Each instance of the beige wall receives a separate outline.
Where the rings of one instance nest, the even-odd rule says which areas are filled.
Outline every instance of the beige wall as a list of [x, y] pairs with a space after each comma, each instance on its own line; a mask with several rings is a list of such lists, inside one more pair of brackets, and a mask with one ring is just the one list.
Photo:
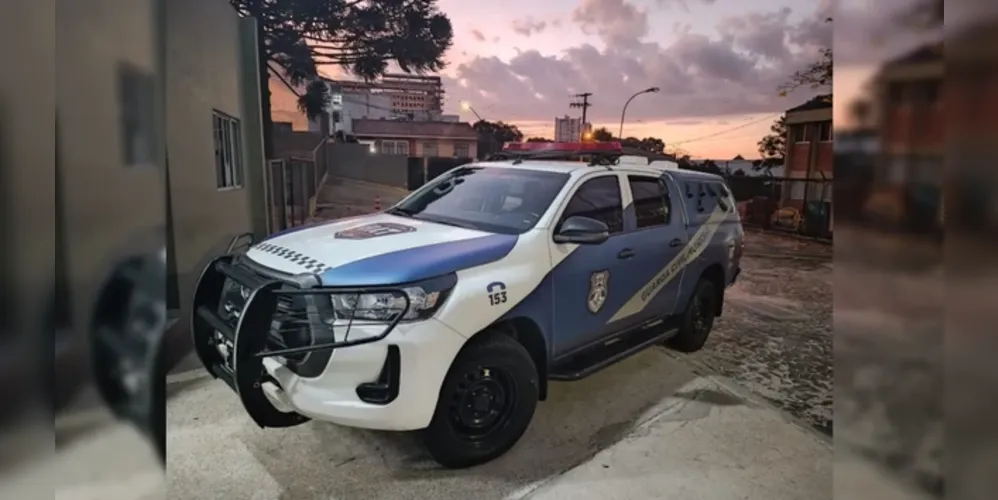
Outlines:
[[[225, 250], [231, 239], [239, 233], [261, 231], [255, 224], [251, 201], [264, 202], [255, 184], [262, 173], [262, 152], [250, 149], [260, 147], [258, 125], [254, 134], [253, 116], [248, 116], [244, 82], [246, 71], [242, 49], [240, 19], [227, 0], [168, 0], [166, 10], [167, 41], [166, 132], [172, 214], [175, 265], [178, 276], [181, 308], [187, 313], [195, 281], [207, 260]], [[216, 186], [213, 128], [213, 109], [241, 120], [244, 187], [219, 190]], [[248, 113], [260, 112], [251, 108]]]
[[[160, 89], [157, 28], [154, 24], [156, 3], [152, 0], [95, 0], [87, 2], [60, 2], [56, 17], [56, 31], [58, 35], [56, 94], [61, 146], [59, 171], [61, 176], [67, 267], [77, 325], [88, 324], [97, 291], [117, 258], [128, 254], [153, 250], [164, 244], [165, 202], [161, 148], [153, 149], [155, 159], [144, 164], [127, 166], [124, 159], [118, 73], [121, 64], [127, 64], [152, 80], [155, 101]], [[157, 127], [162, 125], [157, 115], [152, 121]], [[157, 100], [157, 114], [162, 103]]]
[[461, 143], [469, 145], [469, 157], [475, 158], [477, 154], [477, 141], [473, 140], [460, 140], [440, 139], [436, 140], [424, 139], [415, 139], [416, 146], [414, 156], [423, 156], [424, 144], [428, 142], [436, 142], [438, 151], [436, 156], [443, 157], [454, 157], [455, 144]]

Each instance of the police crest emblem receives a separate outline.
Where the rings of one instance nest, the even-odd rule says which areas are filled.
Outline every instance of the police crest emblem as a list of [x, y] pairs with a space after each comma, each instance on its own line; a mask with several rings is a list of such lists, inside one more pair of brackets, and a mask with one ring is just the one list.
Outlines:
[[589, 311], [594, 314], [598, 313], [604, 305], [608, 292], [608, 288], [609, 270], [603, 270], [592, 273], [590, 279], [590, 287], [587, 300], [587, 306]]

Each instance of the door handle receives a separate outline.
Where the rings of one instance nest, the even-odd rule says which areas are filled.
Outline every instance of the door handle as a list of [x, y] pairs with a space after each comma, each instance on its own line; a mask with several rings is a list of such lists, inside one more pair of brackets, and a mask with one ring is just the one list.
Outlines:
[[618, 258], [621, 259], [627, 259], [631, 258], [636, 254], [633, 250], [629, 248], [625, 248], [618, 253]]
[[677, 238], [670, 241], [669, 246], [672, 247], [678, 247], [683, 245], [686, 243], [681, 239]]

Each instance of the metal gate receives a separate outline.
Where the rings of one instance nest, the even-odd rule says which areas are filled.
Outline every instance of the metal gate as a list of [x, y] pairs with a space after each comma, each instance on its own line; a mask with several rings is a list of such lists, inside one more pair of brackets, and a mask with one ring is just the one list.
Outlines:
[[315, 162], [311, 159], [295, 157], [281, 159], [272, 159], [268, 161], [268, 167], [266, 172], [268, 216], [268, 233], [273, 233], [304, 224], [310, 216], [312, 200], [316, 193], [317, 182]]

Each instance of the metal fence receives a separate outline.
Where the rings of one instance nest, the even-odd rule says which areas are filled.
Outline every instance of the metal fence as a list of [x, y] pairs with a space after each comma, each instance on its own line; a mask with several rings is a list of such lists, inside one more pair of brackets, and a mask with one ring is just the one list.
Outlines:
[[418, 188], [446, 172], [454, 168], [474, 161], [474, 158], [426, 157], [410, 157], [408, 160], [408, 183], [407, 187], [410, 191]]
[[321, 179], [317, 178], [316, 163], [313, 159], [294, 157], [283, 159], [269, 159], [266, 175], [268, 215], [268, 232], [272, 233], [300, 225], [305, 223], [311, 214], [311, 207]]
[[831, 179], [812, 179], [736, 176], [729, 176], [726, 180], [736, 200], [744, 224], [770, 230], [786, 231], [819, 238], [831, 238], [833, 230], [832, 195], [833, 184]]

